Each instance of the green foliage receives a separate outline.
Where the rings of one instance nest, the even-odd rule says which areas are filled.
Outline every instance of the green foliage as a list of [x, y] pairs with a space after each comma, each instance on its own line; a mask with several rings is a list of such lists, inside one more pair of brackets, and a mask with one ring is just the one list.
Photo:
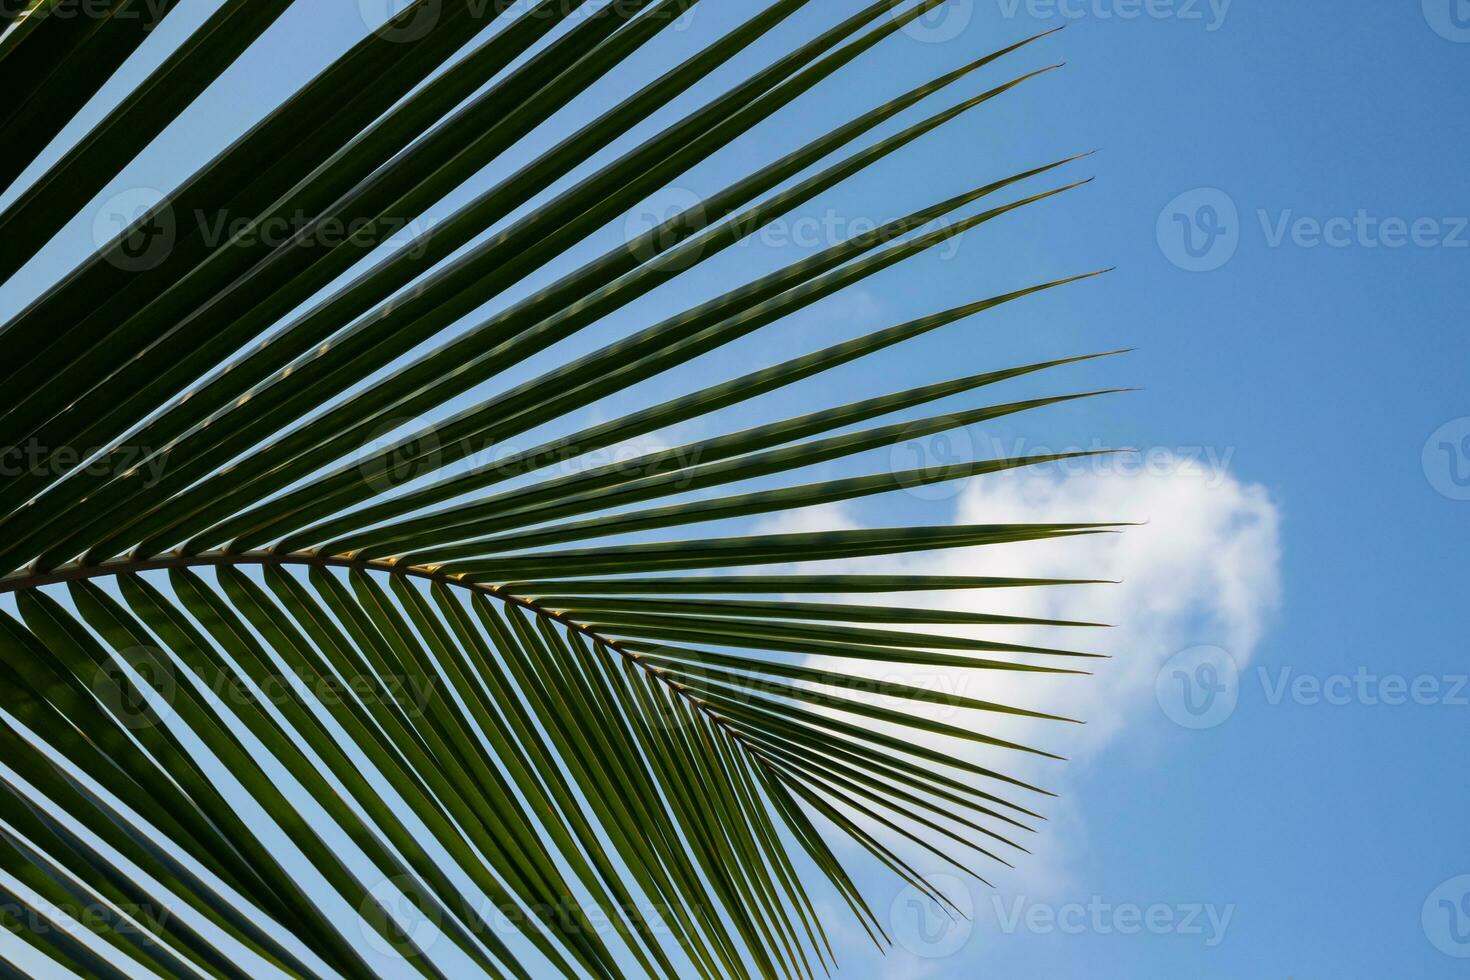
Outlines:
[[[1062, 722], [1023, 707], [862, 676], [861, 665], [1076, 674], [1090, 655], [928, 631], [926, 626], [1085, 625], [896, 604], [891, 593], [1057, 586], [1057, 581], [938, 576], [785, 574], [780, 566], [1099, 533], [1103, 524], [938, 526], [719, 536], [684, 529], [993, 473], [1063, 456], [984, 460], [811, 483], [779, 483], [786, 472], [1103, 392], [987, 404], [907, 422], [884, 417], [1085, 359], [1073, 357], [970, 375], [570, 471], [559, 465], [719, 411], [1085, 276], [1052, 278], [765, 366], [607, 421], [577, 427], [583, 411], [648, 378], [681, 379], [689, 363], [926, 250], [1077, 186], [1069, 181], [1022, 191], [1073, 160], [1035, 166], [858, 235], [515, 384], [504, 380], [528, 361], [1040, 72], [1022, 73], [858, 149], [865, 134], [1037, 39], [1011, 45], [872, 109], [514, 302], [498, 300], [630, 208], [843, 70], [944, 0], [878, 0], [670, 123], [670, 105], [809, 2], [777, 0], [517, 168], [497, 161], [647, 44], [688, 44], [669, 28], [699, 0], [417, 1], [348, 51], [0, 328], [0, 439], [10, 459], [0, 504], [0, 868], [27, 892], [0, 887], [2, 924], [59, 965], [84, 976], [249, 977], [240, 949], [294, 977], [376, 975], [368, 949], [387, 950], [427, 978], [445, 975], [409, 912], [489, 976], [812, 976], [836, 966], [817, 908], [835, 895], [881, 948], [889, 937], [830, 845], [844, 835], [921, 892], [948, 904], [893, 848], [911, 844], [964, 868], [1021, 854], [1043, 790], [965, 758], [964, 744], [1049, 754], [933, 715], [933, 705]], [[14, 276], [290, 6], [291, 0], [229, 0], [0, 212], [0, 277]], [[174, 4], [97, 0], [90, 16], [64, 16], [67, 0], [30, 0], [0, 33], [4, 180], [15, 181]], [[476, 174], [475, 196], [404, 243], [394, 235]], [[651, 118], [664, 127], [616, 155], [603, 152]], [[263, 232], [295, 213], [310, 221], [285, 238]], [[222, 237], [181, 215], [219, 216]], [[723, 490], [760, 477], [771, 489]]]

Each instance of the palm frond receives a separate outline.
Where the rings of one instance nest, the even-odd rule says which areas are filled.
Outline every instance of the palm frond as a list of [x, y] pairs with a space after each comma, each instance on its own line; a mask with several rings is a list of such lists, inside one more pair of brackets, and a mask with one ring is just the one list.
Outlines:
[[[835, 895], [879, 948], [889, 936], [832, 845], [844, 838], [934, 901], [958, 911], [902, 854], [921, 851], [973, 874], [1023, 857], [1048, 791], [966, 755], [964, 745], [1018, 757], [1058, 757], [1007, 735], [1006, 719], [1065, 722], [1053, 713], [864, 674], [863, 664], [1050, 675], [1081, 675], [1095, 653], [991, 640], [983, 627], [1098, 625], [897, 603], [892, 594], [1098, 584], [1088, 580], [811, 572], [802, 565], [1091, 535], [1115, 529], [1104, 523], [993, 524], [760, 533], [752, 518], [1093, 455], [1063, 452], [793, 483], [786, 474], [953, 430], [1113, 393], [1092, 390], [980, 403], [915, 420], [905, 412], [1120, 351], [1003, 366], [568, 471], [562, 464], [739, 406], [930, 333], [1098, 274], [1050, 274], [960, 306], [745, 370], [591, 425], [584, 413], [652, 379], [692, 379], [691, 363], [967, 232], [986, 235], [1087, 181], [1056, 176], [1081, 157], [1045, 162], [894, 219], [614, 340], [543, 364], [556, 347], [924, 138], [1053, 69], [1013, 71], [881, 139], [862, 138], [1046, 36], [1020, 39], [872, 108], [567, 272], [557, 264], [614, 219], [843, 73], [945, 0], [873, 1], [693, 108], [673, 111], [811, 3], [775, 0], [518, 165], [510, 153], [659, 44], [699, 0], [416, 0], [349, 50], [0, 327], [0, 440], [10, 461], [0, 500], [0, 923], [59, 969], [86, 976], [376, 977], [386, 954], [421, 976], [812, 977], [838, 967], [821, 908]], [[4, 180], [17, 186], [0, 215], [0, 280], [34, 284], [33, 258], [291, 8], [290, 0], [226, 0], [88, 131], [41, 156], [174, 4], [107, 0], [93, 17], [59, 16], [60, 0], [32, 0], [0, 27]], [[308, 220], [283, 239], [261, 233], [295, 214]], [[975, 725], [940, 721], [934, 707], [974, 712]], [[458, 203], [425, 229], [416, 222], [447, 199]]]

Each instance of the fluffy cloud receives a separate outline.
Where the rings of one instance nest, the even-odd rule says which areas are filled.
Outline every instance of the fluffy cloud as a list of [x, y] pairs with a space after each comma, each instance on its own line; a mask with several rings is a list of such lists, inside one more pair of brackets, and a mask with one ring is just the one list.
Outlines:
[[[954, 518], [959, 523], [1138, 521], [1120, 533], [924, 554], [862, 565], [864, 569], [913, 573], [1115, 580], [1118, 584], [953, 592], [924, 598], [933, 607], [1111, 624], [1111, 628], [986, 627], [983, 636], [1008, 642], [1101, 653], [1110, 659], [1063, 663], [1093, 671], [1090, 677], [873, 665], [849, 661], [818, 664], [1083, 720], [1080, 726], [939, 707], [930, 710], [941, 720], [1067, 756], [1068, 765], [1003, 750], [967, 749], [972, 758], [1064, 794], [1043, 807], [1051, 818], [1043, 845], [1006, 876], [1007, 885], [1043, 895], [1067, 887], [1069, 858], [1081, 847], [1084, 818], [1064, 798], [1068, 767], [1087, 765], [1109, 744], [1143, 735], [1160, 712], [1153, 693], [1161, 666], [1178, 651], [1204, 644], [1222, 647], [1242, 666], [1251, 658], [1279, 600], [1279, 511], [1264, 489], [1173, 455], [1153, 455], [1148, 466], [1120, 467], [1104, 460], [1068, 471], [1040, 468], [974, 480], [957, 489]], [[853, 526], [851, 516], [836, 508], [794, 514], [762, 530], [799, 530]], [[913, 596], [879, 596], [873, 602], [914, 605]], [[1057, 665], [1056, 658], [1030, 658], [1031, 662]], [[913, 702], [891, 702], [911, 710]]]

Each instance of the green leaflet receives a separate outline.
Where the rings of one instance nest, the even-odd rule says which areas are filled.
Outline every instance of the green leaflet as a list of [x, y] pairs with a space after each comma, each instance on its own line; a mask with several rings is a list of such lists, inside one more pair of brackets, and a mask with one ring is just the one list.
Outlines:
[[[1088, 568], [1058, 579], [864, 572], [864, 559], [1116, 532], [1105, 514], [1066, 523], [886, 526], [768, 535], [754, 523], [771, 515], [1094, 454], [960, 460], [922, 469], [854, 465], [860, 456], [969, 425], [1025, 425], [1033, 409], [1085, 410], [1102, 384], [983, 398], [984, 387], [1030, 385], [1043, 370], [1096, 371], [1105, 355], [1048, 351], [1010, 368], [986, 362], [988, 311], [1037, 312], [1053, 290], [1095, 277], [1045, 269], [952, 308], [851, 334], [815, 351], [765, 329], [982, 226], [987, 249], [1006, 248], [1011, 227], [1087, 179], [1047, 180], [1076, 155], [996, 178], [781, 265], [722, 285], [674, 316], [643, 317], [643, 299], [861, 174], [911, 181], [904, 157], [939, 128], [970, 125], [990, 101], [1035, 93], [1058, 77], [1046, 61], [996, 71], [1047, 37], [998, 38], [850, 119], [830, 119], [682, 212], [605, 242], [630, 209], [792, 109], [820, 114], [824, 99], [945, 0], [769, 0], [705, 42], [672, 27], [698, 0], [417, 0], [346, 51], [0, 328], [0, 447], [25, 463], [0, 483], [0, 861], [0, 924], [59, 967], [85, 976], [248, 977], [266, 967], [301, 979], [411, 971], [422, 976], [812, 978], [840, 969], [828, 909], [843, 908], [882, 950], [888, 922], [856, 886], [837, 839], [954, 914], [957, 906], [917, 874], [915, 854], [994, 878], [1041, 845], [1045, 791], [1017, 761], [1058, 760], [1047, 706], [917, 684], [911, 671], [1024, 672], [1045, 685], [1082, 684], [1106, 658], [1015, 632], [1094, 625], [1005, 612], [1007, 589], [1101, 586]], [[0, 217], [0, 283], [33, 257], [276, 22], [291, 0], [226, 1], [154, 71], [14, 195]], [[62, 19], [54, 0], [31, 0], [0, 36], [1, 126], [12, 178], [66, 126], [140, 40], [124, 0], [100, 0], [101, 17]], [[891, 391], [843, 393], [771, 420], [761, 401], [943, 329], [968, 366]], [[239, 219], [220, 237], [187, 220], [163, 252], [140, 264], [132, 248], [168, 212]], [[773, 353], [694, 382], [697, 360], [751, 337], [771, 336]], [[740, 417], [612, 462], [583, 460], [734, 408]], [[604, 406], [654, 380], [674, 390], [603, 414]], [[936, 591], [984, 596], [984, 609], [928, 607]], [[582, 338], [617, 313], [636, 326], [590, 346]], [[273, 242], [259, 232], [299, 211], [305, 233]], [[598, 107], [568, 127], [564, 110], [581, 100]], [[404, 244], [390, 226], [431, 216]], [[836, 476], [795, 473], [828, 462], [849, 467]]]
[[130, 160], [155, 137], [286, 10], [293, 0], [226, 0], [207, 21], [114, 109], [42, 176], [32, 183], [0, 216], [0, 237], [12, 244], [0, 269], [0, 283], [7, 279], [104, 185], [120, 163]]

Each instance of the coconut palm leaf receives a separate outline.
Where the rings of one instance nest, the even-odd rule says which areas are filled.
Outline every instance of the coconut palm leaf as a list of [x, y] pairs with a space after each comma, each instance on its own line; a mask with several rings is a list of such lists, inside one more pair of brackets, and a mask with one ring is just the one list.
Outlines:
[[[377, 977], [388, 960], [423, 977], [815, 977], [838, 967], [822, 909], [836, 897], [880, 949], [889, 936], [833, 845], [845, 839], [934, 901], [958, 911], [903, 855], [924, 852], [973, 874], [1023, 857], [1047, 791], [968, 757], [962, 746], [1057, 758], [1006, 736], [1005, 719], [1067, 722], [1043, 710], [867, 676], [862, 665], [1055, 675], [1079, 675], [1094, 653], [999, 641], [982, 628], [1091, 624], [905, 604], [892, 594], [1084, 585], [1091, 581], [824, 572], [808, 564], [1106, 533], [1107, 523], [996, 524], [760, 533], [753, 518], [1092, 454], [987, 459], [810, 481], [794, 471], [1111, 392], [1065, 391], [1005, 402], [985, 395], [993, 384], [1059, 372], [1098, 353], [1006, 366], [724, 432], [717, 413], [1093, 275], [1060, 269], [958, 307], [694, 384], [691, 363], [964, 233], [990, 237], [1079, 184], [1074, 157], [986, 177], [985, 182], [574, 355], [558, 346], [849, 180], [1052, 68], [1004, 68], [1042, 37], [1018, 39], [831, 129], [600, 255], [578, 245], [787, 106], [808, 101], [945, 0], [871, 1], [696, 105], [710, 78], [796, 14], [826, 14], [804, 0], [773, 0], [703, 47], [672, 30], [699, 0], [417, 0], [389, 18], [55, 283], [37, 283], [32, 260], [290, 8], [290, 0], [225, 0], [89, 129], [42, 155], [175, 4], [111, 0], [65, 17], [66, 0], [30, 0], [0, 24], [2, 178], [15, 187], [0, 215], [0, 278], [37, 296], [0, 327], [0, 440], [7, 458], [0, 507], [0, 921], [58, 971], [100, 977]], [[557, 115], [657, 45], [683, 58], [574, 128]], [[653, 378], [678, 385], [678, 395], [590, 424], [587, 412]], [[716, 433], [599, 465], [593, 455], [693, 421]], [[915, 420], [904, 413], [956, 396], [972, 404]], [[925, 115], [881, 140], [863, 137], [913, 109]], [[552, 147], [518, 163], [515, 149], [548, 132]], [[943, 722], [934, 707], [974, 712], [975, 724]]]

